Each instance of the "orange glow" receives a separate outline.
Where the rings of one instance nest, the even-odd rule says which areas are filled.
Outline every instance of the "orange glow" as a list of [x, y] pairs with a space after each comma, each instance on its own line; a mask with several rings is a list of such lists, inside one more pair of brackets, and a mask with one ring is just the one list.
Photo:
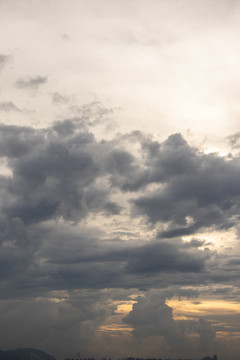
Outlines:
[[181, 300], [174, 299], [167, 301], [168, 305], [174, 309], [173, 313], [175, 321], [176, 320], [184, 319], [199, 316], [204, 316], [216, 314], [234, 314], [232, 313], [240, 314], [240, 304], [236, 302], [232, 302], [220, 300], [202, 300], [198, 302], [190, 300]]
[[118, 305], [117, 306], [117, 310], [116, 308], [115, 313], [125, 315], [129, 313], [132, 309], [132, 305], [137, 301], [129, 301], [127, 302], [122, 303]]
[[107, 325], [103, 325], [99, 327], [99, 331], [104, 332], [119, 332], [119, 331], [124, 333], [128, 333], [132, 331], [134, 329], [127, 326], [128, 325], [120, 324], [109, 324]]
[[114, 301], [113, 305], [114, 304], [116, 308], [114, 315], [108, 318], [108, 322], [103, 325], [102, 325], [97, 329], [101, 332], [104, 332], [114, 336], [115, 335], [119, 335], [119, 333], [124, 334], [128, 334], [133, 331], [133, 328], [126, 324], [122, 323], [122, 318], [128, 314], [132, 309], [132, 305], [137, 301], [131, 300], [127, 301]]

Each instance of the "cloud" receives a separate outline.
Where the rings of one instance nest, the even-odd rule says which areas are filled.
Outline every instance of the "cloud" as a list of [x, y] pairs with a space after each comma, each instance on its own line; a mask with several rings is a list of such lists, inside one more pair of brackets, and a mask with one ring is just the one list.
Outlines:
[[[2, 199], [0, 214], [3, 244], [11, 244], [4, 256], [16, 264], [16, 269], [20, 264], [22, 253], [29, 251], [33, 265], [30, 272], [23, 267], [18, 273], [18, 282], [34, 281], [33, 289], [47, 289], [54, 287], [59, 289], [120, 287], [118, 288], [137, 288], [166, 287], [168, 282], [174, 285], [203, 284], [210, 280], [216, 283], [227, 282], [233, 274], [237, 265], [232, 258], [215, 258], [215, 252], [208, 249], [199, 249], [207, 244], [202, 240], [193, 239], [186, 243], [179, 238], [180, 235], [193, 233], [203, 227], [218, 226], [221, 230], [238, 210], [238, 182], [235, 189], [231, 181], [238, 174], [237, 159], [228, 160], [216, 156], [205, 155], [190, 147], [180, 135], [173, 136], [162, 144], [143, 144], [146, 138], [140, 137], [140, 143], [143, 149], [138, 156], [132, 154], [119, 139], [107, 141], [97, 140], [86, 126], [86, 119], [74, 118], [55, 123], [48, 128], [42, 129], [5, 125], [0, 125], [0, 155], [7, 159], [12, 176], [2, 176], [0, 184]], [[121, 202], [122, 193], [129, 200], [128, 192], [137, 196], [129, 202], [134, 205], [135, 214], [145, 215], [152, 222], [167, 222], [167, 230], [155, 232], [147, 242], [140, 236], [138, 244], [131, 240], [124, 244], [120, 235], [108, 234], [96, 227], [97, 235], [87, 228], [83, 229], [83, 223], [93, 216], [102, 216], [105, 220], [120, 216], [126, 209], [127, 202]], [[179, 159], [178, 167], [170, 171], [168, 162], [175, 157], [175, 151]], [[153, 180], [158, 184], [161, 180], [161, 187], [153, 192], [148, 189], [147, 180], [150, 184]], [[21, 240], [17, 232], [10, 230], [13, 224], [19, 224], [23, 236]], [[218, 183], [217, 189], [224, 185], [225, 189], [220, 195], [211, 182], [211, 178]], [[20, 257], [11, 259], [11, 247], [19, 251]], [[233, 268], [230, 274], [219, 270], [225, 265]], [[143, 184], [138, 191], [139, 186], [126, 190], [126, 184]], [[138, 167], [138, 158], [143, 151], [143, 156]], [[64, 222], [67, 231], [57, 223]], [[207, 196], [213, 189], [215, 193], [213, 197]], [[77, 235], [72, 227], [74, 223], [78, 230]], [[220, 173], [224, 168], [228, 168], [228, 173]], [[148, 158], [149, 147], [153, 158]], [[210, 163], [213, 173], [209, 175]], [[202, 195], [206, 186], [207, 195]], [[222, 206], [228, 200], [228, 206]], [[166, 240], [174, 236], [174, 240]], [[109, 273], [109, 265], [113, 269]], [[38, 272], [43, 275], [39, 279]], [[188, 274], [187, 278], [180, 274]]]
[[9, 184], [12, 188], [13, 202], [6, 210], [10, 217], [19, 217], [26, 223], [42, 221], [47, 219], [61, 216], [78, 220], [78, 216], [83, 217], [87, 214], [88, 209], [94, 210], [95, 207], [100, 207], [104, 199], [108, 197], [106, 191], [96, 186], [91, 188], [91, 186], [97, 177], [99, 172], [99, 168], [92, 155], [90, 148], [96, 146], [94, 138], [91, 134], [82, 132], [74, 134], [68, 137], [70, 127], [66, 123], [61, 126], [57, 124], [48, 133], [23, 127], [6, 126], [2, 125], [0, 130], [2, 142], [1, 156], [9, 156], [9, 166], [12, 170], [14, 174], [14, 179], [9, 179]]
[[112, 123], [112, 118], [108, 116], [113, 114], [113, 109], [104, 107], [101, 102], [97, 101], [93, 101], [90, 103], [88, 103], [81, 106], [75, 105], [73, 104], [70, 108], [72, 112], [77, 114], [80, 119], [89, 127], [90, 127], [108, 122]]
[[[166, 304], [164, 294], [160, 294], [152, 292], [143, 297], [138, 297], [137, 302], [133, 304], [132, 311], [122, 320], [133, 327], [133, 334], [135, 337], [142, 338], [157, 336], [163, 337], [170, 348], [170, 351], [174, 350], [179, 355], [183, 356], [189, 354], [192, 356], [200, 351], [201, 352], [216, 351], [217, 345], [215, 342], [215, 338], [216, 332], [209, 322], [204, 319], [200, 318], [197, 320], [175, 320], [173, 316], [173, 309]], [[198, 334], [199, 336], [193, 340], [192, 336]]]
[[236, 132], [238, 133], [232, 134], [232, 135], [228, 137], [228, 140], [233, 149], [237, 149], [236, 148], [238, 149], [240, 146], [240, 132]]
[[146, 245], [142, 247], [139, 247], [133, 251], [129, 250], [129, 255], [131, 256], [131, 260], [128, 265], [127, 268], [129, 272], [137, 273], [141, 273], [148, 274], [146, 273], [167, 272], [200, 272], [204, 270], [204, 263], [207, 258], [207, 255], [200, 251], [186, 251], [179, 241], [177, 244], [172, 243], [162, 242], [157, 244]]
[[[1, 311], [7, 310], [4, 323], [13, 325], [22, 317], [17, 309], [11, 319], [11, 309], [18, 300], [23, 313], [37, 311], [32, 318], [39, 325], [37, 334], [41, 339], [41, 344], [51, 352], [56, 353], [42, 336], [44, 327], [55, 347], [60, 338], [63, 344], [69, 339], [71, 346], [76, 347], [80, 340], [84, 350], [90, 348], [89, 339], [94, 338], [98, 351], [108, 345], [99, 334], [99, 327], [114, 319], [120, 324], [122, 315], [115, 311], [120, 291], [124, 294], [122, 301], [133, 301], [139, 293], [146, 296], [138, 298], [131, 312], [124, 319], [124, 324], [134, 329], [130, 347], [135, 351], [138, 347], [136, 343], [146, 336], [148, 347], [155, 340], [167, 349], [185, 355], [191, 350], [197, 354], [205, 347], [212, 351], [211, 344], [215, 344], [215, 331], [210, 318], [175, 320], [173, 310], [165, 301], [173, 297], [196, 297], [211, 284], [215, 296], [223, 296], [227, 299], [238, 299], [239, 294], [233, 286], [239, 278], [239, 256], [231, 250], [221, 254], [202, 237], [195, 236], [184, 241], [181, 235], [216, 229], [221, 231], [229, 226], [236, 227], [239, 208], [239, 156], [228, 158], [221, 157], [217, 154], [205, 154], [188, 144], [180, 134], [173, 135], [161, 143], [139, 132], [119, 135], [109, 140], [103, 140], [92, 133], [92, 117], [97, 118], [95, 103], [93, 111], [88, 107], [82, 108], [81, 116], [58, 121], [48, 127], [39, 129], [28, 126], [0, 125], [0, 156], [10, 171], [0, 176], [0, 258]], [[31, 341], [31, 346], [35, 346], [36, 338], [28, 333], [33, 325], [30, 318], [19, 339]], [[18, 330], [14, 331], [14, 339], [18, 339]], [[42, 310], [43, 318], [39, 319], [38, 315]], [[123, 334], [123, 330], [116, 330], [117, 334]], [[126, 342], [124, 349], [129, 349]]]
[[19, 78], [15, 83], [17, 88], [21, 89], [25, 88], [28, 89], [36, 89], [40, 86], [44, 84], [48, 81], [48, 79], [47, 77], [39, 76], [34, 76], [36, 77], [23, 78]]
[[188, 145], [181, 135], [176, 134], [169, 137], [168, 140], [160, 144], [154, 144], [155, 148], [153, 156], [152, 144], [144, 144], [144, 150], [149, 154], [148, 161], [149, 165], [148, 168], [149, 176], [145, 178], [148, 184], [154, 183], [160, 185], [158, 189], [153, 191], [146, 191], [143, 195], [135, 197], [131, 201], [134, 206], [134, 211], [136, 215], [146, 215], [152, 223], [162, 222], [168, 224], [167, 228], [159, 233], [159, 237], [174, 237], [193, 234], [207, 228], [227, 229], [235, 225], [234, 217], [239, 206], [240, 194], [240, 188], [236, 179], [239, 177], [239, 158], [237, 157], [231, 159], [221, 157], [216, 154], [205, 154], [194, 148]]
[[[53, 273], [58, 274], [54, 280], [55, 286], [67, 289], [78, 288], [104, 288], [108, 287], [121, 288], [150, 288], [153, 286], [162, 287], [166, 287], [165, 277], [169, 277], [170, 284], [179, 283], [180, 279], [175, 274], [193, 274], [192, 283], [196, 282], [197, 273], [206, 278], [206, 263], [210, 255], [200, 251], [178, 250], [178, 244], [161, 243], [161, 245], [152, 243], [150, 245], [130, 247], [122, 244], [120, 240], [116, 239], [112, 245], [106, 245], [104, 239], [104, 233], [99, 233], [97, 237], [92, 233], [87, 231], [76, 234], [68, 228], [65, 233], [62, 228], [61, 233], [50, 232], [47, 236], [43, 250], [38, 252], [38, 256], [44, 259], [44, 266], [40, 268], [43, 273]], [[71, 240], [67, 239], [71, 231]], [[53, 286], [46, 282], [45, 286]], [[111, 266], [111, 272], [108, 271]], [[51, 239], [53, 235], [55, 239]]]
[[133, 308], [128, 315], [124, 318], [124, 322], [125, 322], [134, 326], [133, 334], [138, 337], [142, 337], [156, 335], [161, 335], [168, 338], [174, 336], [175, 332], [176, 332], [174, 318], [173, 320], [172, 308], [165, 304], [164, 299], [159, 298], [152, 296], [148, 298], [139, 297], [137, 303], [133, 304]]
[[10, 112], [9, 111], [21, 112], [21, 110], [11, 101], [3, 101], [1, 102], [0, 103], [0, 111]]
[[11, 56], [3, 54], [0, 54], [0, 70], [3, 69], [4, 66], [11, 60]]
[[69, 103], [69, 98], [66, 96], [59, 94], [61, 93], [55, 92], [52, 96], [52, 101], [54, 105], [63, 105]]
[[71, 39], [69, 35], [65, 33], [65, 34], [62, 35], [62, 40], [65, 41], [70, 41]]
[[[0, 105], [2, 124], [0, 128], [0, 287], [1, 348], [29, 346], [42, 348], [59, 359], [68, 358], [95, 358], [201, 358], [216, 351], [221, 359], [239, 360], [239, 238], [239, 137], [236, 118], [239, 107], [236, 60], [239, 56], [239, 2], [234, 0], [190, 1], [81, 1], [55, 1], [48, 4], [47, 12], [45, 2], [1, 1], [1, 34], [5, 34], [0, 61], [0, 73], [4, 75], [1, 87], [3, 98]], [[223, 137], [235, 132], [230, 140], [233, 150], [232, 155], [206, 154], [191, 143], [204, 141], [204, 145], [227, 147]], [[82, 100], [102, 96], [112, 108], [116, 102], [122, 111], [117, 114], [97, 101], [81, 106]], [[123, 133], [138, 126], [151, 132], [153, 136], [136, 131]], [[8, 50], [14, 53], [15, 66], [8, 72], [11, 62]], [[26, 103], [31, 103], [32, 112], [25, 110]], [[188, 133], [189, 142], [178, 132]], [[119, 122], [120, 128], [113, 123], [113, 117]], [[222, 351], [224, 342], [228, 351]]]
[[8, 125], [0, 124], [0, 135], [1, 139], [0, 152], [1, 157], [6, 157], [10, 159], [12, 158], [21, 159], [22, 156], [27, 154], [31, 152], [31, 148], [37, 147], [41, 139], [41, 138], [35, 130], [31, 128], [27, 127], [20, 127], [12, 125]]
[[103, 164], [105, 171], [109, 173], [111, 185], [115, 187], [119, 187], [123, 191], [131, 191], [138, 190], [141, 185], [142, 180], [145, 176], [144, 170], [138, 164], [138, 159], [131, 154], [127, 151], [123, 149], [117, 149], [113, 148], [115, 149], [110, 150], [106, 156], [103, 160]]

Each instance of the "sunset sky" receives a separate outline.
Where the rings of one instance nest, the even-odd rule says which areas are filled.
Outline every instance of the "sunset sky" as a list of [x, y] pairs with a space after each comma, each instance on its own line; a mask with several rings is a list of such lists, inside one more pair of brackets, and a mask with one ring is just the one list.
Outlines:
[[239, 360], [240, 346], [240, 127], [240, 0], [0, 0], [0, 228], [0, 349], [6, 350], [21, 347], [33, 347], [50, 353], [60, 360], [66, 357], [112, 357], [200, 358], [217, 353], [219, 360]]

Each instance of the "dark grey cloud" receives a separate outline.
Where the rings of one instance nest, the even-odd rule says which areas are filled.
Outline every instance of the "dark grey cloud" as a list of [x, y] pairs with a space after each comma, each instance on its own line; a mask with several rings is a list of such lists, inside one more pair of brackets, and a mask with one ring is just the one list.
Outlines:
[[1, 138], [0, 147], [0, 153], [1, 157], [6, 157], [10, 159], [15, 157], [16, 159], [20, 158], [24, 155], [30, 153], [33, 148], [38, 145], [41, 140], [41, 136], [34, 129], [27, 127], [20, 127], [12, 125], [8, 125], [0, 124], [0, 134]]
[[[4, 258], [2, 276], [4, 281], [1, 286], [2, 290], [2, 298], [14, 296], [16, 298], [29, 294], [37, 296], [42, 296], [52, 290], [61, 290], [119, 288], [125, 289], [136, 288], [142, 289], [161, 288], [166, 288], [170, 285], [182, 286], [197, 285], [209, 282], [209, 277], [208, 262], [211, 254], [193, 249], [185, 249], [184, 244], [152, 243], [148, 245], [131, 247], [118, 239], [106, 239], [103, 231], [97, 234], [93, 231], [74, 230], [70, 227], [65, 229], [63, 225], [58, 229], [55, 225], [49, 226], [24, 224], [20, 219], [13, 219], [8, 226], [3, 227], [2, 243]], [[185, 296], [197, 294], [192, 291], [181, 292], [173, 290], [174, 292], [168, 292], [166, 296], [170, 297], [174, 294]], [[227, 283], [232, 274], [228, 274]], [[13, 264], [9, 269], [6, 264]], [[10, 247], [5, 245], [12, 243]], [[24, 259], [26, 255], [28, 262]]]
[[237, 214], [239, 208], [240, 192], [239, 182], [237, 180], [240, 174], [239, 169], [239, 158], [223, 158], [215, 154], [205, 154], [200, 152], [187, 144], [187, 143], [178, 133], [169, 137], [169, 139], [163, 143], [158, 145], [154, 144], [155, 150], [155, 156], [152, 152], [151, 144], [144, 144], [144, 149], [148, 152], [149, 175], [146, 179], [149, 184], [151, 183], [160, 184], [159, 189], [152, 191], [148, 191], [132, 200], [135, 208], [135, 214], [142, 214], [147, 216], [152, 223], [163, 222], [168, 223], [167, 229], [159, 233], [159, 237], [174, 237], [192, 234], [203, 229], [214, 227], [218, 229], [227, 229], [235, 225], [238, 221], [233, 219]]
[[8, 188], [12, 195], [12, 203], [7, 205], [5, 209], [9, 217], [20, 217], [26, 223], [42, 221], [47, 219], [61, 216], [77, 220], [87, 214], [88, 210], [97, 208], [101, 209], [104, 205], [104, 199], [108, 197], [107, 190], [98, 185], [94, 186], [93, 184], [99, 173], [99, 167], [93, 157], [90, 148], [96, 146], [96, 142], [91, 134], [82, 132], [72, 134], [74, 126], [65, 121], [62, 125], [56, 124], [51, 131], [34, 131], [33, 129], [21, 127], [1, 126], [1, 141], [2, 139], [1, 155], [9, 157], [8, 165], [12, 169], [14, 177], [8, 179]]
[[40, 86], [44, 84], [48, 81], [48, 78], [43, 76], [34, 76], [36, 77], [20, 78], [18, 79], [15, 84], [16, 84], [16, 87], [22, 89], [22, 88], [31, 89], [36, 89]]
[[119, 187], [123, 191], [134, 191], [139, 189], [139, 184], [141, 184], [142, 180], [145, 176], [144, 170], [137, 164], [137, 160], [132, 154], [125, 150], [121, 149], [112, 149], [106, 156], [103, 163], [106, 172], [110, 173], [110, 179], [111, 185], [115, 187]]
[[154, 243], [144, 246], [136, 246], [133, 248], [125, 245], [123, 250], [123, 244], [116, 239], [112, 245], [112, 250], [110, 245], [101, 244], [101, 238], [99, 233], [98, 239], [86, 233], [84, 235], [72, 236], [72, 240], [67, 242], [66, 235], [58, 235], [57, 240], [50, 245], [45, 245], [43, 251], [38, 254], [45, 260], [42, 272], [59, 274], [54, 281], [56, 286], [62, 286], [69, 289], [77, 287], [82, 288], [90, 287], [95, 288], [117, 287], [122, 288], [132, 288], [137, 286], [149, 288], [158, 282], [157, 287], [165, 286], [165, 281], [161, 282], [161, 275], [169, 276], [172, 273], [171, 283], [174, 283], [176, 274], [190, 273], [197, 274], [202, 274], [202, 277], [206, 277], [206, 262], [210, 255], [198, 250], [184, 250], [184, 243], [181, 250], [177, 244], [159, 243]]
[[162, 242], [160, 243], [148, 245], [135, 249], [135, 254], [130, 252], [131, 259], [128, 264], [127, 268], [129, 272], [138, 273], [142, 273], [146, 274], [151, 273], [162, 272], [200, 272], [204, 270], [204, 263], [208, 256], [208, 255], [203, 252], [199, 251], [188, 251], [184, 250], [183, 245], [179, 241], [177, 245], [173, 243]]
[[[23, 267], [18, 272], [18, 281], [25, 283], [32, 283], [31, 287], [42, 290], [52, 288], [60, 289], [117, 287], [127, 288], [136, 287], [148, 289], [152, 287], [167, 287], [167, 282], [181, 286], [194, 284], [204, 284], [211, 280], [214, 284], [225, 283], [235, 276], [238, 258], [216, 258], [214, 252], [207, 249], [207, 243], [203, 240], [193, 239], [189, 242], [183, 242], [178, 236], [194, 233], [202, 228], [217, 227], [221, 229], [235, 224], [233, 218], [238, 210], [238, 183], [235, 179], [238, 174], [238, 157], [230, 160], [213, 155], [206, 155], [189, 146], [180, 135], [173, 135], [165, 142], [160, 144], [143, 137], [138, 137], [142, 146], [143, 156], [138, 167], [138, 158], [120, 144], [119, 140], [98, 141], [87, 128], [85, 119], [74, 118], [58, 122], [45, 129], [4, 125], [0, 125], [0, 155], [6, 159], [13, 176], [2, 176], [0, 186], [3, 200], [1, 204], [0, 215], [2, 234], [1, 240], [3, 244], [10, 243], [20, 255], [29, 250], [32, 266], [30, 271]], [[117, 216], [125, 210], [123, 204], [112, 200], [111, 195], [117, 191], [126, 195], [131, 189], [136, 198], [131, 200], [136, 212], [147, 216], [151, 222], [169, 222], [167, 229], [152, 237], [149, 243], [144, 245], [128, 242], [122, 242], [120, 232], [117, 237], [106, 235], [106, 231], [98, 232], [97, 236], [82, 230], [76, 237], [70, 228], [67, 233], [60, 234], [55, 226], [45, 227], [46, 221], [63, 221], [67, 224], [79, 224], [90, 216], [101, 214], [106, 217]], [[22, 258], [11, 258], [10, 250], [6, 250], [5, 258], [19, 266]], [[153, 192], [148, 190], [148, 183], [160, 183], [161, 187]], [[10, 230], [13, 223], [22, 228], [21, 232]], [[16, 284], [15, 278], [7, 286], [10, 291]], [[139, 183], [143, 195], [138, 194]], [[175, 156], [179, 159], [175, 167]], [[44, 259], [43, 266], [37, 265]], [[227, 273], [227, 268], [231, 268], [231, 272]], [[173, 241], [165, 240], [174, 237]]]

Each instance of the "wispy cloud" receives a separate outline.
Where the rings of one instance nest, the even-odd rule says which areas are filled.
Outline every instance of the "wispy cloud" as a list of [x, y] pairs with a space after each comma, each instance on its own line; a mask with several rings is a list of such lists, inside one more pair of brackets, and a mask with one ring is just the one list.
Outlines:
[[3, 101], [1, 102], [0, 103], [0, 111], [4, 111], [7, 112], [12, 111], [21, 112], [21, 110], [11, 101]]
[[3, 54], [0, 54], [0, 70], [8, 63], [10, 62], [11, 58], [11, 56]]
[[48, 79], [47, 77], [39, 76], [34, 76], [36, 77], [20, 78], [18, 79], [15, 84], [16, 84], [16, 87], [22, 89], [22, 88], [31, 89], [36, 89], [40, 86], [46, 83], [47, 83]]

